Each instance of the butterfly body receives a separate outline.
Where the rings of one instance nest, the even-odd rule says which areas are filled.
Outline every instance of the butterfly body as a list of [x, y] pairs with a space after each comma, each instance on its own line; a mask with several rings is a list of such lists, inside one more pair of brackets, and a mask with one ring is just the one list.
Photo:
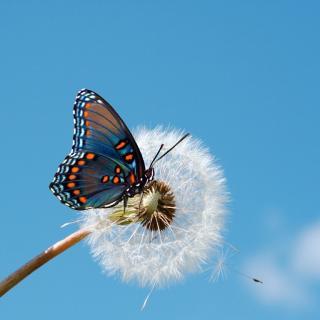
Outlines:
[[55, 196], [64, 204], [74, 209], [83, 210], [91, 208], [106, 207], [112, 206], [119, 202], [142, 192], [146, 184], [153, 179], [154, 172], [152, 167], [146, 170], [140, 150], [126, 125], [110, 104], [92, 90], [84, 89], [78, 92], [74, 106], [74, 133], [72, 150], [60, 165], [49, 187]]

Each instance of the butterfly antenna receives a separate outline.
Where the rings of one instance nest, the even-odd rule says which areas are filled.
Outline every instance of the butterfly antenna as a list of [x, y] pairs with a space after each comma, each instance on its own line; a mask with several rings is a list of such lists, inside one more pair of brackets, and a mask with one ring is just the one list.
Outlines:
[[155, 163], [161, 159], [165, 156], [170, 152], [179, 144], [186, 138], [191, 134], [187, 133], [169, 149], [163, 154], [158, 158], [156, 159], [154, 159], [153, 163]]
[[158, 156], [162, 149], [164, 145], [165, 144], [161, 144], [160, 148], [159, 149], [153, 159], [149, 167], [152, 168], [154, 163], [155, 163]]

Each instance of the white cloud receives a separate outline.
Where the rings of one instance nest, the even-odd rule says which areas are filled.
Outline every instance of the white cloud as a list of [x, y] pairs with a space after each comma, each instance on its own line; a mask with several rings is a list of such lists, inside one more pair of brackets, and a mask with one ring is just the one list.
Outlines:
[[284, 305], [293, 308], [302, 307], [309, 304], [310, 299], [308, 296], [308, 292], [295, 276], [290, 269], [281, 266], [275, 257], [271, 255], [264, 255], [262, 256], [256, 256], [249, 259], [246, 264], [246, 270], [247, 274], [258, 274], [259, 279], [263, 280], [263, 285], [257, 285], [253, 283], [250, 288], [262, 302], [269, 304]]
[[311, 280], [320, 280], [320, 221], [302, 231], [294, 244], [294, 249], [292, 257], [292, 264], [296, 272], [300, 274], [302, 277], [311, 278]]
[[[285, 251], [281, 251], [280, 247], [274, 247], [261, 250], [259, 254], [248, 258], [245, 264], [245, 269], [248, 274], [257, 274], [265, 283], [261, 286], [253, 285], [249, 287], [261, 301], [265, 303], [285, 306], [291, 308], [300, 308], [308, 306], [310, 307], [315, 299], [314, 294], [314, 289], [315, 283], [320, 280], [320, 221], [306, 227], [297, 234], [292, 236]], [[288, 238], [284, 238], [282, 243]]]

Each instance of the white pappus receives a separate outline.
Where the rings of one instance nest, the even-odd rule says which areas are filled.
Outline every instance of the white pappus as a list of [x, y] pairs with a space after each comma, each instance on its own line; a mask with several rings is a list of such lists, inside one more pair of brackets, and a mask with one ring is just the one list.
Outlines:
[[[120, 215], [123, 211], [123, 204], [110, 208], [85, 210], [81, 212], [81, 228], [92, 228], [88, 240], [93, 256], [98, 259], [103, 269], [110, 274], [119, 274], [124, 281], [137, 280], [142, 286], [159, 287], [181, 279], [188, 272], [201, 271], [203, 265], [213, 257], [222, 242], [222, 233], [226, 211], [226, 204], [228, 200], [223, 173], [212, 156], [199, 140], [189, 136], [155, 165], [155, 175], [154, 180], [146, 189], [140, 203], [140, 194], [129, 200], [125, 215]], [[141, 128], [136, 131], [134, 136], [141, 151], [147, 168], [158, 150], [160, 145], [164, 144], [163, 152], [176, 143], [184, 134], [180, 131], [158, 127], [154, 129]]]

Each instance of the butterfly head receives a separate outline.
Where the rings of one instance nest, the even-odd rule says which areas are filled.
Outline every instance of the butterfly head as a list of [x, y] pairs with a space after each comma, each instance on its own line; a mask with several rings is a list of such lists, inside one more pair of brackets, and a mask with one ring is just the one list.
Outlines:
[[152, 167], [148, 167], [150, 168], [146, 170], [144, 174], [146, 182], [152, 181], [154, 178], [154, 168]]

